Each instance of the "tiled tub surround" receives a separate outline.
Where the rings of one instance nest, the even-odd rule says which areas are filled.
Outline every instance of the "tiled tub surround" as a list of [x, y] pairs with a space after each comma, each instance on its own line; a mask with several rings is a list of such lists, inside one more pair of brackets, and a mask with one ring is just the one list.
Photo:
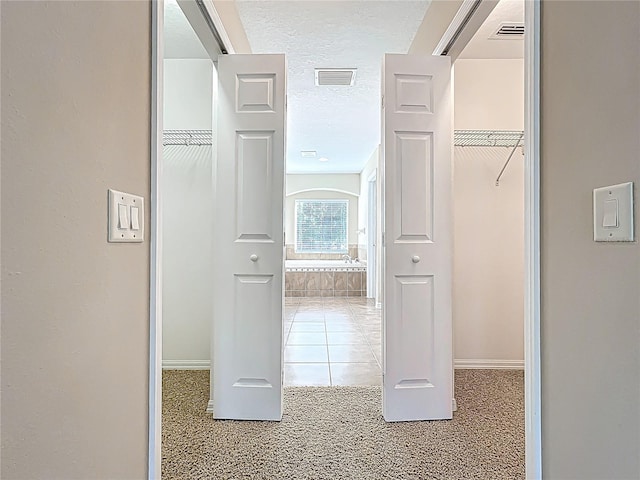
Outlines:
[[286, 260], [285, 265], [285, 297], [357, 297], [366, 296], [366, 265], [359, 263], [345, 263], [344, 261], [318, 260], [303, 261], [299, 260]]
[[[344, 254], [326, 253], [296, 253], [294, 244], [286, 244], [286, 260], [341, 260]], [[359, 246], [356, 244], [350, 244], [348, 247], [348, 255], [352, 258], [357, 258], [359, 253]]]

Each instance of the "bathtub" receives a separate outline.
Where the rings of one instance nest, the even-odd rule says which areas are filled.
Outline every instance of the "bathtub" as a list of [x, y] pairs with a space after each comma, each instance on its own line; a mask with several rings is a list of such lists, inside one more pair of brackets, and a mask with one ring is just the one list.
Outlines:
[[342, 260], [285, 260], [285, 271], [366, 271], [366, 265], [360, 262], [355, 262], [349, 263]]
[[366, 296], [366, 265], [359, 262], [347, 263], [343, 260], [285, 260], [285, 297], [355, 297]]

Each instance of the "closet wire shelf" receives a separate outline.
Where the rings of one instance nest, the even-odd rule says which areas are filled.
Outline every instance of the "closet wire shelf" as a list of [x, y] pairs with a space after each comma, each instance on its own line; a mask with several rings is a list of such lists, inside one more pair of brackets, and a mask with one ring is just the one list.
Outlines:
[[454, 135], [454, 145], [464, 147], [503, 147], [512, 148], [520, 146], [524, 146], [524, 136], [523, 131], [482, 130], [455, 130]]
[[212, 145], [212, 130], [163, 130], [163, 145], [182, 145], [186, 146], [195, 145], [199, 146]]
[[[515, 147], [524, 145], [523, 131], [474, 130], [456, 130], [454, 134], [454, 145], [464, 147]], [[212, 145], [212, 130], [165, 130], [163, 133], [163, 145]]]

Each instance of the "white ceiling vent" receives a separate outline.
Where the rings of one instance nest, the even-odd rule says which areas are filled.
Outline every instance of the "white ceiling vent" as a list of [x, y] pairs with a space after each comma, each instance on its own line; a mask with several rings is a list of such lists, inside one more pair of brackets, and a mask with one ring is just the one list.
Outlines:
[[520, 39], [524, 38], [525, 28], [523, 23], [511, 22], [502, 22], [499, 27], [489, 38], [492, 39]]
[[353, 68], [354, 69], [322, 68], [317, 68], [315, 71], [315, 86], [353, 86], [354, 84], [357, 69]]

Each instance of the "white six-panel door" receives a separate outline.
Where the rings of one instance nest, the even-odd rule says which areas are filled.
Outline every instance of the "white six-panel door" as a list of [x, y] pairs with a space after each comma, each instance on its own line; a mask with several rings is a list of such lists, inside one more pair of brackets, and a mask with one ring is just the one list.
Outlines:
[[383, 414], [386, 421], [452, 419], [453, 360], [452, 355], [452, 203], [451, 199], [452, 161], [452, 105], [450, 58], [438, 56], [385, 55], [383, 70], [383, 129], [384, 221], [383, 380]]
[[212, 365], [213, 373], [213, 417], [221, 419], [280, 420], [282, 416], [283, 336], [283, 224], [286, 68], [284, 55], [221, 55], [218, 62], [219, 82], [218, 150], [215, 182], [214, 257], [215, 281], [213, 291], [214, 312]]

